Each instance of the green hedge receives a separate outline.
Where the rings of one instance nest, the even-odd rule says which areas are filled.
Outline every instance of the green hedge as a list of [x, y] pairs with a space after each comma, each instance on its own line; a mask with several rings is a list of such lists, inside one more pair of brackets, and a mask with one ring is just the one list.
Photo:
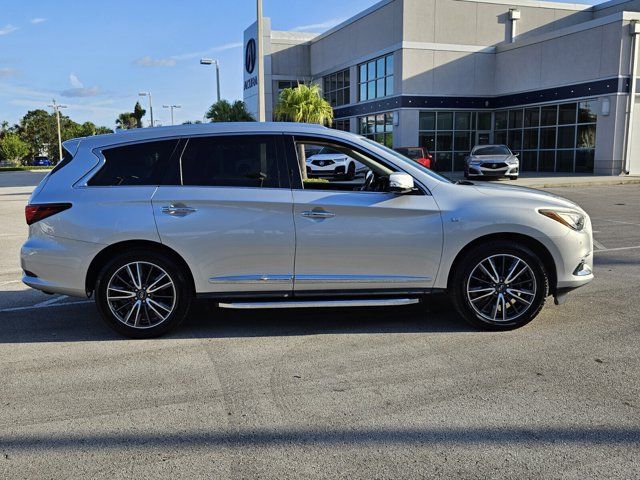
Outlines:
[[52, 166], [10, 166], [12, 167], [6, 166], [8, 167], [0, 167], [0, 172], [13, 171], [36, 171], [41, 170], [45, 171], [50, 170], [54, 167]]

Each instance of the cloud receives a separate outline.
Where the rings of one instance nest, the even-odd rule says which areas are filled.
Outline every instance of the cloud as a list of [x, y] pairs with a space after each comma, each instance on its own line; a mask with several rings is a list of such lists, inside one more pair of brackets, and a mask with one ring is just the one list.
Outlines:
[[71, 73], [69, 77], [70, 83], [73, 87], [78, 88], [83, 88], [84, 86], [77, 76], [73, 73]]
[[5, 78], [12, 77], [17, 75], [17, 70], [16, 70], [12, 68], [4, 67], [5, 68], [0, 68], [0, 78]]
[[1, 28], [0, 29], [0, 36], [9, 34], [19, 29], [15, 26], [10, 24], [8, 24]]
[[289, 30], [293, 31], [316, 31], [329, 29], [341, 23], [347, 19], [347, 17], [338, 17], [331, 19], [324, 22], [313, 24], [298, 26], [295, 27]]
[[243, 42], [234, 42], [218, 46], [212, 47], [206, 50], [175, 55], [164, 58], [153, 58], [150, 56], [146, 56], [139, 58], [134, 61], [135, 65], [146, 67], [172, 67], [176, 65], [178, 61], [190, 60], [203, 57], [210, 54], [241, 47]]
[[92, 87], [85, 88], [83, 83], [80, 80], [76, 74], [72, 73], [69, 76], [70, 85], [74, 88], [64, 90], [59, 94], [65, 97], [93, 97], [101, 94], [100, 88], [96, 86]]
[[134, 64], [139, 66], [146, 67], [172, 67], [176, 65], [176, 60], [172, 58], [156, 59], [149, 56], [144, 56], [134, 61]]
[[47, 20], [46, 18], [42, 18], [38, 17], [30, 20], [30, 23], [33, 24], [38, 24], [46, 22]]

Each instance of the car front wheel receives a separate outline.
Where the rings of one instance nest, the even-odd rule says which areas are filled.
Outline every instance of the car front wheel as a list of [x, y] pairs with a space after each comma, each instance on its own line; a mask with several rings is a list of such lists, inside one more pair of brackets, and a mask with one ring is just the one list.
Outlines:
[[539, 257], [527, 247], [511, 242], [497, 242], [487, 245], [481, 245], [472, 249], [458, 262], [452, 280], [451, 288], [456, 309], [467, 321], [477, 327], [490, 330], [508, 330], [517, 328], [527, 324], [537, 316], [544, 304], [549, 292], [548, 278]]
[[105, 265], [98, 276], [95, 290], [97, 307], [103, 319], [112, 329], [121, 334], [133, 338], [152, 338], [163, 334], [177, 327], [187, 315], [192, 297], [186, 276], [181, 267], [169, 257], [160, 253], [140, 250], [118, 255]]

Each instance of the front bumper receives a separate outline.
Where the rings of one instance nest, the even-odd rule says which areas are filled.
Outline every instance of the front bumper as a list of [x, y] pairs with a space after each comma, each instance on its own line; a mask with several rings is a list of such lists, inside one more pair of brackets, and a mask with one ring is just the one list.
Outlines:
[[512, 165], [502, 166], [497, 168], [493, 168], [476, 165], [468, 165], [466, 168], [468, 177], [494, 177], [515, 176], [519, 176], [519, 165]]

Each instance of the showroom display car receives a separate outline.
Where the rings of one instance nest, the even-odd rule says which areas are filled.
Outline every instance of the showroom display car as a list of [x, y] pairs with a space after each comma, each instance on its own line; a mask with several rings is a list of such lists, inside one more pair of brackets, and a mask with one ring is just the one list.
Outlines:
[[[193, 298], [207, 298], [223, 308], [249, 309], [319, 307], [400, 306], [427, 300], [431, 293], [448, 292], [458, 313], [472, 324], [485, 329], [501, 330], [517, 328], [534, 319], [550, 295], [560, 303], [568, 291], [592, 281], [593, 247], [590, 217], [573, 202], [539, 191], [510, 186], [454, 183], [388, 148], [364, 137], [318, 126], [289, 123], [225, 123], [140, 129], [65, 141], [63, 159], [35, 188], [24, 211], [30, 233], [20, 252], [24, 283], [43, 292], [77, 296], [93, 296], [103, 319], [119, 333], [136, 338], [156, 337], [178, 326], [186, 318]], [[300, 153], [327, 147], [362, 164], [368, 170], [351, 182], [324, 180], [308, 182], [302, 178]]]
[[356, 174], [366, 170], [365, 166], [341, 152], [327, 146], [321, 148], [314, 154], [306, 158], [307, 174], [310, 177], [340, 177], [352, 180]]
[[488, 178], [507, 177], [513, 180], [517, 180], [519, 173], [519, 158], [505, 145], [476, 145], [465, 160], [465, 167], [464, 174], [465, 178]]

